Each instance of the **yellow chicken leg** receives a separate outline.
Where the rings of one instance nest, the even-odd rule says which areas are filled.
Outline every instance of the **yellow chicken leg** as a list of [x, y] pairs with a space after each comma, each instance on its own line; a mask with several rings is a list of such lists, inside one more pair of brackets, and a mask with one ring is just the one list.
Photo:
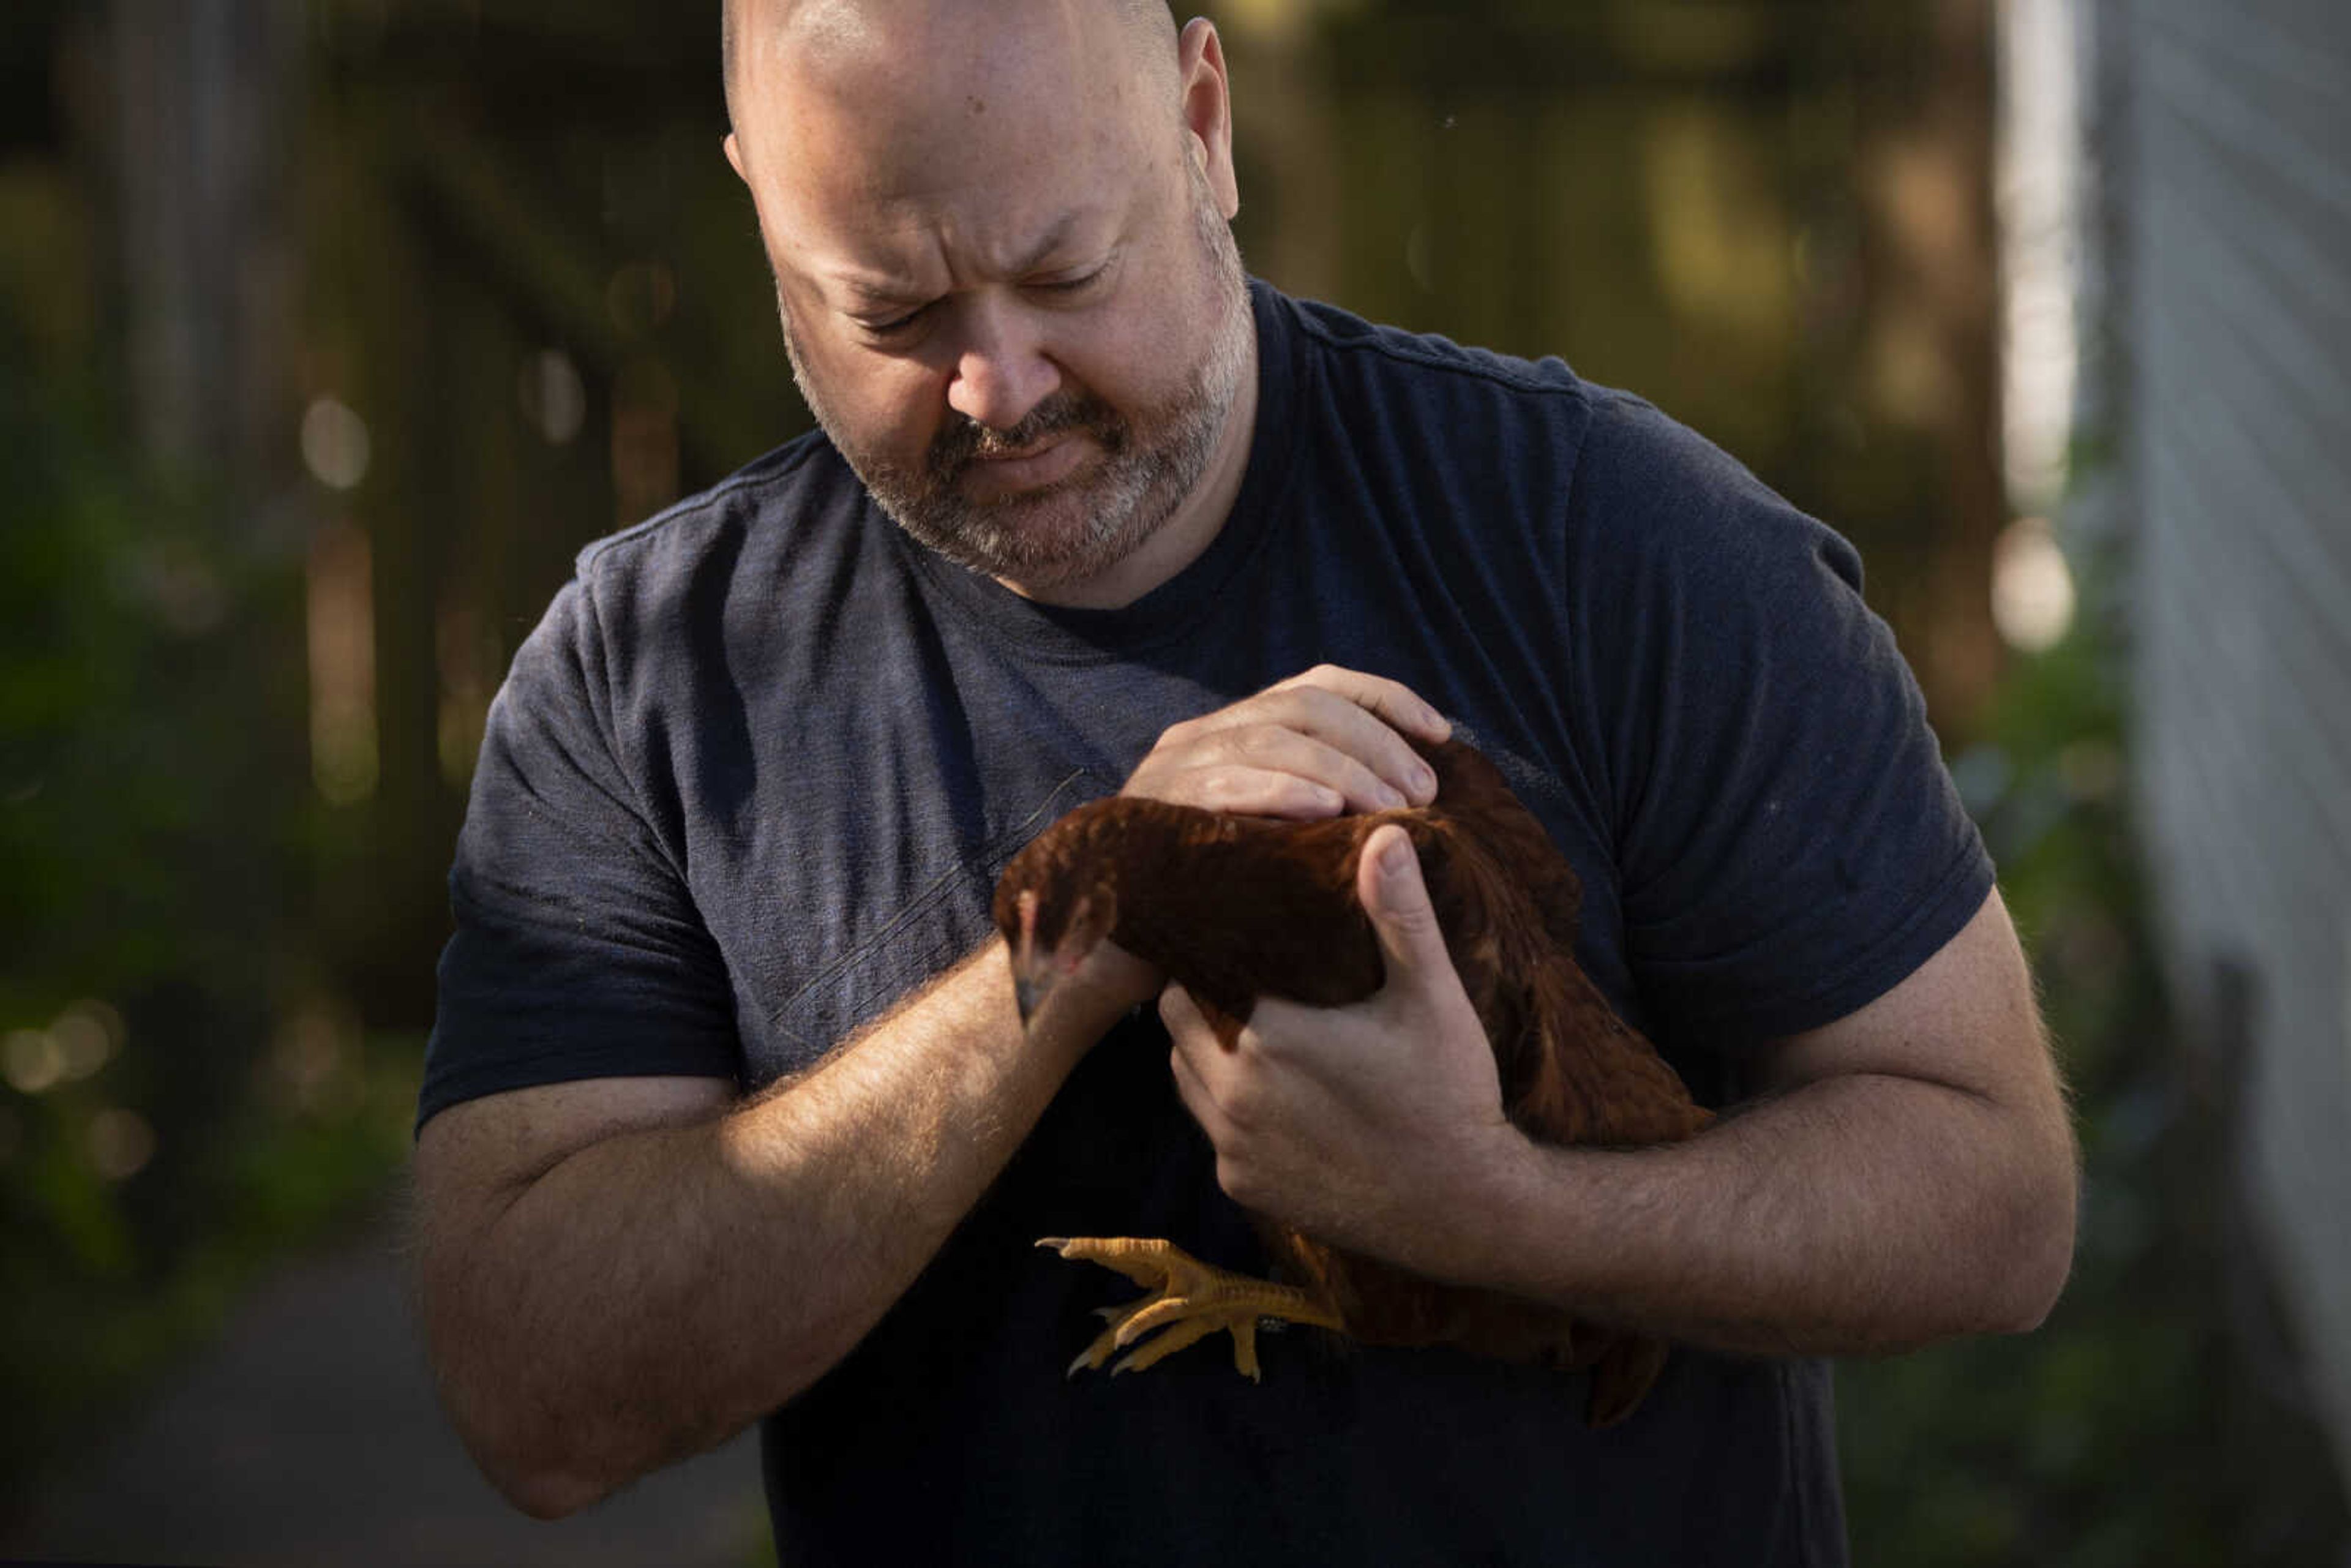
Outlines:
[[[1115, 1351], [1135, 1346], [1112, 1367], [1113, 1374], [1141, 1370], [1221, 1329], [1232, 1333], [1236, 1369], [1254, 1382], [1260, 1378], [1254, 1337], [1259, 1319], [1270, 1318], [1338, 1330], [1344, 1328], [1339, 1314], [1322, 1298], [1304, 1290], [1236, 1274], [1207, 1265], [1165, 1240], [1123, 1238], [1046, 1238], [1038, 1242], [1069, 1260], [1092, 1261], [1123, 1273], [1151, 1292], [1128, 1305], [1097, 1310], [1109, 1325], [1070, 1366], [1071, 1376], [1081, 1368], [1100, 1369]], [[1164, 1332], [1138, 1347], [1136, 1342], [1155, 1330]]]

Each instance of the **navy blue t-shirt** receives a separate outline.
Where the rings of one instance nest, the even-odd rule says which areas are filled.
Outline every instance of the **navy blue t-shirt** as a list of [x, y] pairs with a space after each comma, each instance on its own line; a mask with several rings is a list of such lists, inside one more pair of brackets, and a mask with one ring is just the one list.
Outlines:
[[[1123, 610], [1041, 606], [922, 551], [878, 510], [821, 434], [799, 440], [647, 523], [587, 549], [496, 701], [451, 883], [455, 914], [419, 1118], [468, 1097], [554, 1081], [622, 1074], [725, 1075], [748, 1091], [802, 1067], [986, 938], [993, 880], [1020, 845], [1065, 810], [1115, 789], [1165, 727], [1325, 661], [1395, 677], [1440, 706], [1502, 765], [1583, 881], [1583, 966], [1709, 1104], [1737, 1099], [1758, 1044], [1847, 1014], [1892, 988], [1961, 928], [1991, 887], [1991, 862], [1948, 781], [1914, 682], [1861, 593], [1857, 557], [1719, 451], [1636, 398], [1584, 383], [1556, 360], [1531, 363], [1378, 327], [1257, 285], [1260, 399], [1249, 467], [1229, 522], [1194, 565]], [[1583, 1379], [1432, 1350], [1342, 1349], [1305, 1331], [1265, 1341], [1262, 1386], [1239, 1379], [1216, 1340], [1138, 1376], [1062, 1378], [1123, 1281], [1034, 1249], [1040, 1235], [1161, 1234], [1218, 1263], [1261, 1270], [1257, 1246], [1169, 1082], [1165, 1032], [1144, 1009], [1097, 1046], [931, 1268], [839, 1367], [764, 1424], [768, 1495], [783, 1561], [991, 1560], [1029, 1563], [1839, 1563], [1845, 1558], [1824, 1364], [1677, 1352], [1631, 1420], [1587, 1431]]]

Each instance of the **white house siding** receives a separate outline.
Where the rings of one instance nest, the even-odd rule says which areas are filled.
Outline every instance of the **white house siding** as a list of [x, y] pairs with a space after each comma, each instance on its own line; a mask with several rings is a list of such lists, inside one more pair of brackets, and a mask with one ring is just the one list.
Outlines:
[[2252, 981], [2243, 1028], [2242, 1176], [2346, 1475], [2351, 1478], [2351, 0], [2113, 0], [2100, 8], [2108, 69], [2120, 74], [2123, 117], [2105, 138], [2128, 441], [2137, 776], [2170, 965], [2183, 994], [2211, 1030], [2220, 965], [2236, 965]]

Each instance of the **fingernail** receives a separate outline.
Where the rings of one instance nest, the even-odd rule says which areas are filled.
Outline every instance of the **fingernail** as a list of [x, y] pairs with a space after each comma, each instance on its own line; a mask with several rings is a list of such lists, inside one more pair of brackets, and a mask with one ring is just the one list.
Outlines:
[[1384, 782], [1375, 787], [1374, 800], [1382, 810], [1395, 810], [1403, 808], [1408, 803], [1405, 797]]
[[1434, 797], [1437, 788], [1437, 779], [1432, 770], [1425, 765], [1416, 766], [1412, 781], [1416, 791], [1423, 795]]
[[1405, 873], [1408, 853], [1407, 840], [1400, 836], [1392, 836], [1380, 853], [1377, 867], [1384, 877], [1393, 879], [1401, 877]]

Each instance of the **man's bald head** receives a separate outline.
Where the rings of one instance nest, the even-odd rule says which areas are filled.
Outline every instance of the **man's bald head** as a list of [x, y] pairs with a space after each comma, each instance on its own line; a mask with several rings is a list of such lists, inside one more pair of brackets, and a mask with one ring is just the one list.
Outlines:
[[[731, 129], [741, 129], [739, 71], [744, 39], [763, 29], [778, 35], [797, 24], [808, 24], [810, 43], [839, 38], [925, 8], [920, 0], [722, 0], [722, 81]], [[1176, 37], [1174, 18], [1165, 0], [1081, 0], [1103, 7], [1118, 24], [1115, 34], [1131, 51], [1137, 67], [1157, 66], [1172, 59]], [[990, 0], [961, 0], [958, 9], [975, 10]], [[990, 8], [1008, 14], [1019, 7], [995, 0]]]
[[1213, 25], [1196, 18], [1178, 33], [1159, 0], [729, 0], [733, 74], [726, 156], [750, 191], [774, 276], [785, 342], [810, 412], [873, 499], [919, 545], [1021, 591], [1096, 604], [1125, 603], [1164, 580], [1215, 536], [1238, 492], [1250, 444], [1255, 329], [1245, 274], [1228, 225], [1238, 206], [1226, 67]]

